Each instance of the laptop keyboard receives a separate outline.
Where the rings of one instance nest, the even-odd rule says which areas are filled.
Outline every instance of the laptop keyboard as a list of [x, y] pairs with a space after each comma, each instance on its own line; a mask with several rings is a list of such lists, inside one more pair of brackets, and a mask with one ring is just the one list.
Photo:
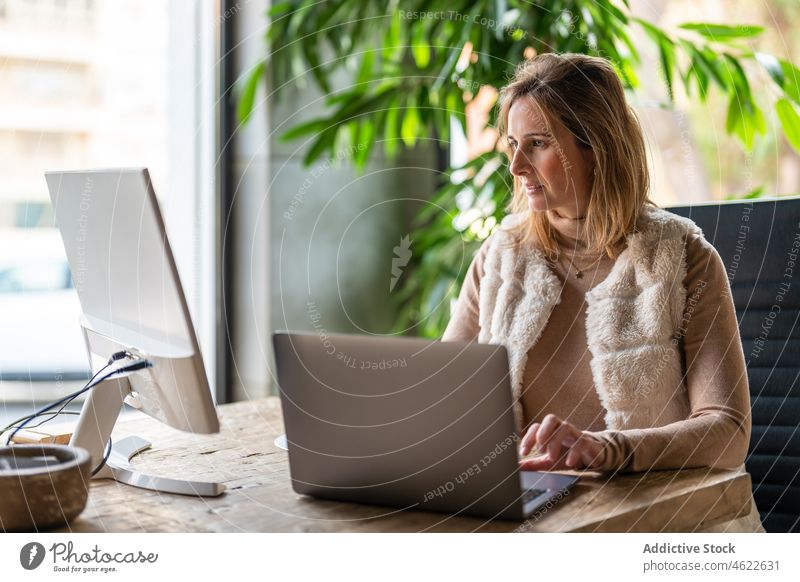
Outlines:
[[526, 490], [523, 494], [522, 499], [523, 505], [535, 499], [543, 494], [547, 493], [546, 489], [531, 488]]

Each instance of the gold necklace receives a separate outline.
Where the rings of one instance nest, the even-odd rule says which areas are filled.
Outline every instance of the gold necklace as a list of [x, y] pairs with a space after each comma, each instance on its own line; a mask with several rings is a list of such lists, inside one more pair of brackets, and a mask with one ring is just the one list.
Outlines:
[[[573, 267], [576, 269], [574, 274], [577, 279], [582, 279], [584, 275], [584, 271], [592, 267], [599, 262], [602, 258], [604, 254], [601, 253], [596, 260], [589, 265], [581, 268], [576, 267], [571, 260], [569, 265], [566, 269], [568, 274]], [[556, 260], [561, 263], [561, 254], [560, 252]]]

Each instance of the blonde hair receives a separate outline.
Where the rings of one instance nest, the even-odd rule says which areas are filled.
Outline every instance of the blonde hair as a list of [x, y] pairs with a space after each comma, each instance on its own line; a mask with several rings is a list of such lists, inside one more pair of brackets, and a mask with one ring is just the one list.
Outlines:
[[[575, 138], [579, 147], [590, 148], [594, 154], [596, 165], [584, 224], [589, 249], [616, 258], [618, 246], [635, 227], [636, 219], [645, 204], [655, 205], [649, 198], [649, 180], [644, 139], [639, 122], [633, 110], [626, 102], [622, 85], [610, 62], [606, 59], [579, 54], [560, 54], [546, 53], [518, 64], [512, 81], [500, 91], [498, 127], [504, 144], [510, 108], [520, 98], [531, 97], [548, 123], [558, 119]], [[517, 241], [537, 240], [550, 257], [558, 254], [557, 235], [545, 212], [531, 212], [530, 220], [519, 224]], [[527, 197], [518, 178], [514, 176], [514, 194], [508, 209], [513, 212], [528, 212]]]

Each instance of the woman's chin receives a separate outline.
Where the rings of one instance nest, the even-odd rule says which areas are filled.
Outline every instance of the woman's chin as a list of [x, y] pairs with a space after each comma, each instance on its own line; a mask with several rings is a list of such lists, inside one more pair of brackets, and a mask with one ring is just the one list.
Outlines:
[[539, 212], [547, 211], [548, 207], [546, 199], [544, 195], [539, 193], [534, 194], [527, 194], [529, 210]]

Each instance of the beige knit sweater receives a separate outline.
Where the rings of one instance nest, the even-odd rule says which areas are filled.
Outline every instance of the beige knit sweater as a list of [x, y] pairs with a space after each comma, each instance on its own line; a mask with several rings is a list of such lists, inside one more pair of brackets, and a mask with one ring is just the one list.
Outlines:
[[[617, 430], [608, 430], [604, 419], [605, 413], [595, 388], [590, 366], [591, 356], [587, 346], [585, 294], [608, 276], [615, 260], [587, 252], [581, 221], [564, 218], [548, 210], [551, 222], [560, 234], [563, 259], [552, 268], [561, 283], [561, 300], [554, 308], [536, 344], [529, 352], [523, 376], [522, 401], [525, 427], [551, 412], [590, 432], [606, 445], [602, 470], [635, 471], [709, 466], [731, 468], [741, 467], [746, 455], [749, 439], [749, 398], [745, 364], [732, 300], [724, 266], [716, 250], [701, 236], [690, 234], [686, 241], [686, 274], [683, 283], [688, 295], [684, 311], [684, 367], [691, 411], [687, 419], [657, 428]], [[446, 341], [477, 339], [480, 331], [480, 288], [487, 248], [484, 244], [470, 266], [452, 317], [442, 339]], [[580, 279], [567, 269], [571, 260], [579, 267], [589, 266]]]

